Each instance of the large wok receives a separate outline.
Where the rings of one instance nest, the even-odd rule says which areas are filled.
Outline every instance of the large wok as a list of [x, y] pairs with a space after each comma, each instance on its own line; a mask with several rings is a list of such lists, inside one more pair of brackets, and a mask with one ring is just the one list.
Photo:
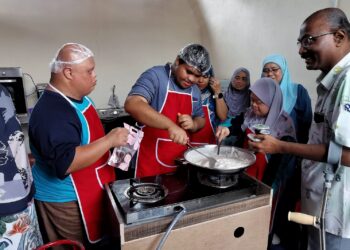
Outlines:
[[[239, 172], [246, 168], [255, 163], [256, 157], [254, 153], [250, 151], [241, 148], [230, 146], [220, 146], [220, 155], [217, 155], [217, 145], [209, 144], [189, 149], [185, 151], [184, 156], [185, 160], [195, 167], [197, 167], [201, 170], [208, 171], [214, 173], [222, 173], [222, 174]], [[212, 165], [206, 156], [212, 157], [216, 159], [216, 163]]]

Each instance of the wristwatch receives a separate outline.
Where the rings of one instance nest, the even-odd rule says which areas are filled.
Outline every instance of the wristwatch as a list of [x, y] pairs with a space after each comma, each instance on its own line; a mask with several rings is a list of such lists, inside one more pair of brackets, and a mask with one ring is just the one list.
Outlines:
[[216, 99], [222, 99], [223, 98], [223, 94], [221, 93], [213, 95], [213, 98]]

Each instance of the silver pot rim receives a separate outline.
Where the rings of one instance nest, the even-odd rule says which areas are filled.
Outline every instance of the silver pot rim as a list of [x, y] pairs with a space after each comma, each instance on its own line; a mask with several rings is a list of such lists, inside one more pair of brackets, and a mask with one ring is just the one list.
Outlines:
[[[241, 171], [255, 163], [256, 159], [255, 154], [251, 151], [242, 148], [231, 146], [221, 146], [220, 153], [219, 157], [225, 156], [229, 159], [233, 158], [232, 159], [233, 164], [231, 168], [226, 166], [222, 167], [216, 165], [211, 167], [205, 165], [201, 165], [199, 162], [206, 157], [195, 151], [199, 149], [202, 153], [207, 154], [212, 157], [217, 157], [216, 153], [217, 151], [217, 144], [208, 144], [204, 145], [198, 146], [193, 149], [189, 149], [185, 151], [184, 156], [185, 160], [195, 167], [197, 167], [203, 170], [215, 173], [235, 173]], [[237, 163], [240, 166], [237, 168]]]

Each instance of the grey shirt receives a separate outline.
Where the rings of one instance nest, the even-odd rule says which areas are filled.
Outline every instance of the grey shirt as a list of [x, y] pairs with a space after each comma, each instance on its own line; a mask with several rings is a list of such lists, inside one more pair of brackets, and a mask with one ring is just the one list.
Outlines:
[[[318, 80], [318, 85], [317, 90], [318, 96], [315, 109], [315, 112], [319, 112], [324, 114], [324, 122], [317, 123], [313, 122], [310, 129], [309, 144], [327, 144], [331, 141], [341, 146], [350, 147], [350, 107], [349, 101], [350, 75], [350, 71], [348, 67], [350, 64], [350, 52], [326, 75], [321, 74]], [[326, 217], [326, 223], [325, 228], [327, 232], [346, 238], [350, 238], [350, 168], [342, 165], [335, 166], [325, 163], [308, 160], [304, 160], [302, 167], [302, 183], [301, 190], [302, 212], [315, 216], [320, 216], [324, 183], [324, 171], [326, 167], [337, 169], [332, 184], [329, 194], [325, 217]], [[343, 70], [347, 70], [341, 81], [337, 84], [338, 77]]]

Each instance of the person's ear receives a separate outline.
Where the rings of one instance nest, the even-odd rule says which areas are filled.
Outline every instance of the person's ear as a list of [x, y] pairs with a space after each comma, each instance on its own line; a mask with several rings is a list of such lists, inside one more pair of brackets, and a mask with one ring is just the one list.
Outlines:
[[175, 61], [175, 66], [177, 67], [179, 64], [179, 57], [177, 57]]
[[339, 46], [345, 41], [345, 37], [347, 37], [347, 36], [346, 32], [342, 29], [337, 30], [334, 34], [334, 39], [335, 41], [337, 46]]
[[72, 69], [67, 67], [65, 67], [62, 72], [65, 77], [65, 78], [70, 79], [72, 79]]

